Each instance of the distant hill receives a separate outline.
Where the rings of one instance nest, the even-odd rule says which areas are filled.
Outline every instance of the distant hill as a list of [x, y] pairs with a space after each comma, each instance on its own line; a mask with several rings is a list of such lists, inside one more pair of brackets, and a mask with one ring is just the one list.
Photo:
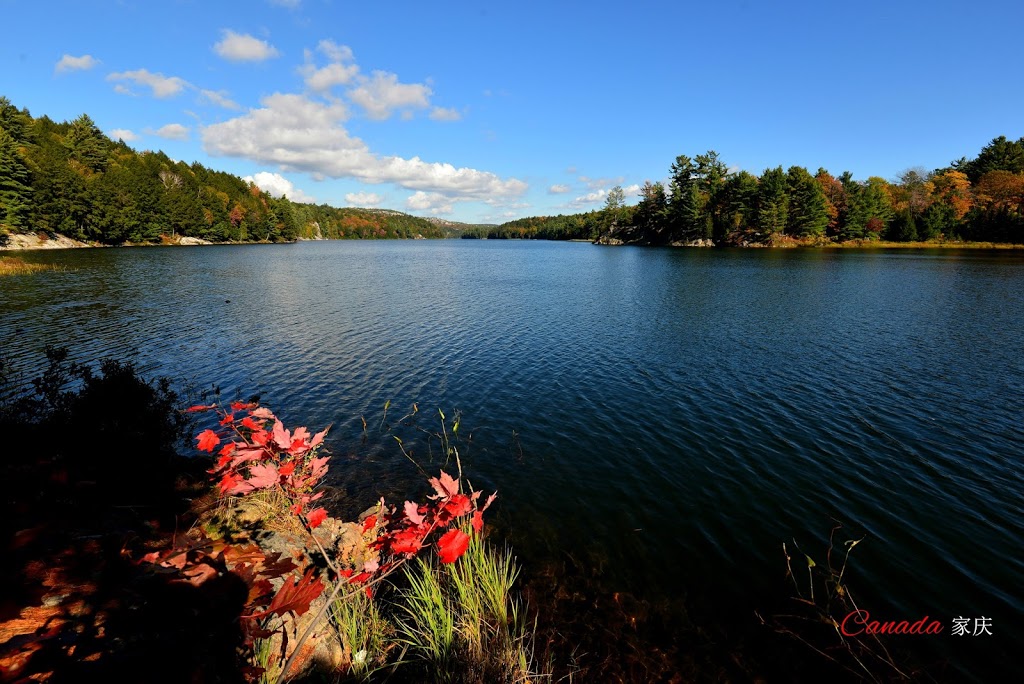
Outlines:
[[457, 238], [466, 236], [468, 234], [478, 235], [482, 233], [486, 234], [490, 229], [494, 228], [497, 224], [472, 224], [454, 221], [437, 217], [428, 217], [425, 220], [442, 229], [445, 233], [445, 237]]

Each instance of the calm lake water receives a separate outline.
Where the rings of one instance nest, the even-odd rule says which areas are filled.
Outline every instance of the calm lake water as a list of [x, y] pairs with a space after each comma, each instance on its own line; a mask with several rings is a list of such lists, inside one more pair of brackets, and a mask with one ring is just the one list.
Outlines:
[[[351, 515], [383, 495], [394, 501], [424, 493], [422, 479], [384, 427], [418, 404], [420, 427], [439, 430], [438, 409], [461, 412], [459, 453], [475, 487], [499, 490], [499, 505], [491, 520], [536, 579], [553, 567], [589, 568], [587, 582], [599, 592], [692, 611], [687, 620], [725, 638], [749, 639], [756, 612], [770, 611], [792, 593], [781, 544], [824, 562], [833, 520], [845, 523], [837, 539], [861, 538], [845, 576], [860, 606], [879, 618], [916, 620], [926, 615], [943, 622], [943, 635], [894, 638], [915, 658], [938, 665], [938, 679], [955, 681], [1017, 671], [1010, 647], [1024, 642], [1024, 478], [1020, 470], [1024, 441], [1024, 255], [1012, 252], [695, 250], [596, 247], [585, 243], [454, 241], [300, 243], [295, 245], [82, 250], [24, 255], [28, 260], [64, 263], [68, 269], [0, 281], [0, 350], [20, 368], [35, 369], [45, 343], [68, 345], [75, 359], [132, 358], [149, 375], [166, 374], [233, 398], [257, 394], [291, 425], [332, 425], [333, 481], [346, 496], [337, 504]], [[400, 431], [417, 461], [436, 474], [438, 450], [420, 431]], [[955, 617], [990, 618], [992, 635], [952, 636]], [[794, 552], [794, 570], [805, 583], [806, 563]]]

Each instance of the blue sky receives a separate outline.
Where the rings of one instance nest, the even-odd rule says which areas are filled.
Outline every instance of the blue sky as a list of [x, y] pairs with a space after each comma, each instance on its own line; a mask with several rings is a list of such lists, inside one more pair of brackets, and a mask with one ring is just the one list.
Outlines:
[[579, 212], [601, 207], [608, 189], [617, 184], [631, 191], [647, 180], [664, 180], [676, 155], [716, 150], [729, 167], [759, 174], [767, 167], [796, 165], [891, 179], [910, 167], [938, 168], [961, 156], [972, 157], [995, 136], [1024, 137], [1024, 53], [1020, 49], [1024, 2], [822, 2], [714, 2], [437, 2], [308, 0], [59, 2], [0, 0], [5, 36], [0, 43], [0, 92], [16, 105], [60, 121], [88, 113], [103, 131], [139, 149], [162, 149], [171, 157], [250, 177], [271, 193], [338, 206], [373, 206], [462, 221], [496, 223], [521, 216]]

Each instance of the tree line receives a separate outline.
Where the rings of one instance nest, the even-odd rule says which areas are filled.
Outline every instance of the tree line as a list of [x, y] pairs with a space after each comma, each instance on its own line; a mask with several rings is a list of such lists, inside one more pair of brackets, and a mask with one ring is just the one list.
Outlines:
[[214, 241], [289, 241], [297, 238], [362, 239], [445, 237], [445, 231], [423, 219], [392, 211], [333, 207], [292, 202], [285, 197], [277, 198], [235, 175], [171, 159], [161, 151], [136, 151], [120, 140], [112, 141], [84, 114], [70, 122], [57, 123], [46, 116], [32, 117], [27, 110], [17, 108], [5, 97], [0, 97], [0, 242], [7, 233], [42, 233], [107, 244], [154, 243], [185, 236]]
[[532, 217], [515, 220], [476, 234], [476, 238], [585, 239], [656, 245], [681, 244], [729, 245], [798, 243], [825, 244], [855, 240], [908, 242], [942, 240], [1024, 244], [1024, 137], [1014, 142], [1000, 136], [984, 147], [975, 159], [961, 158], [945, 168], [929, 171], [910, 169], [891, 182], [877, 176], [858, 182], [848, 171], [836, 177], [821, 167], [814, 175], [802, 166], [768, 168], [758, 177], [746, 171], [732, 172], [713, 150], [693, 158], [682, 154], [671, 164], [668, 184], [646, 181], [635, 206], [627, 206], [621, 186], [610, 190], [603, 209], [583, 214]]

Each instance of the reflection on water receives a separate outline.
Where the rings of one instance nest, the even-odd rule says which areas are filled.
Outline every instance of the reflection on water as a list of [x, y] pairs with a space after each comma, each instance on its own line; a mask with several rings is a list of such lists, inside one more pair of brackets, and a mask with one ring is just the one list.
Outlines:
[[[0, 346], [25, 369], [45, 343], [67, 344], [81, 360], [110, 355], [135, 359], [149, 373], [168, 373], [203, 387], [215, 384], [228, 396], [257, 394], [291, 422], [317, 428], [331, 423], [337, 482], [357, 510], [383, 493], [398, 499], [421, 485], [416, 471], [375, 428], [387, 399], [399, 411], [417, 401], [428, 427], [427, 409], [462, 410], [466, 465], [475, 485], [501, 491], [496, 524], [535, 574], [591, 568], [594, 596], [691, 606], [690, 624], [735, 626], [788, 590], [780, 543], [796, 539], [808, 554], [823, 554], [833, 519], [843, 521], [850, 536], [867, 536], [852, 558], [849, 582], [877, 612], [896, 619], [985, 615], [994, 619], [995, 638], [919, 641], [910, 649], [923, 661], [948, 658], [957, 677], [995, 671], [1009, 661], [1010, 645], [1023, 638], [1022, 481], [1020, 466], [1024, 377], [1023, 257], [1011, 253], [883, 251], [664, 250], [571, 244], [447, 241], [93, 250], [27, 255], [30, 260], [67, 261], [73, 269], [4, 280], [0, 294]], [[428, 444], [420, 441], [413, 454], [428, 460]]]

